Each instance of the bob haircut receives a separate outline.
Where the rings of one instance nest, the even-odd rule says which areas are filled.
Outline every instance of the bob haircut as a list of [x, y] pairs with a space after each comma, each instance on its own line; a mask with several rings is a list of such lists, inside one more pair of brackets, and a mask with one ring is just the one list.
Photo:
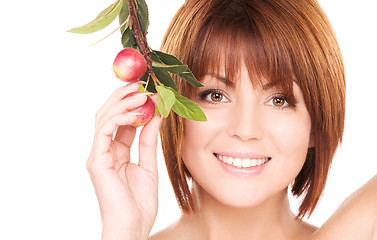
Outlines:
[[[303, 94], [306, 106], [311, 117], [313, 142], [314, 146], [308, 149], [306, 160], [303, 167], [291, 186], [292, 195], [303, 198], [298, 210], [298, 217], [301, 218], [312, 213], [323, 191], [334, 154], [342, 139], [345, 110], [345, 81], [343, 61], [333, 30], [324, 12], [315, 0], [189, 0], [178, 11], [171, 22], [160, 49], [176, 56], [188, 65], [199, 81], [208, 73], [218, 73], [220, 67], [224, 67], [226, 79], [232, 82], [237, 80], [239, 69], [244, 62], [254, 86], [266, 81], [285, 91], [289, 96], [293, 96], [293, 82], [297, 83]], [[191, 177], [181, 158], [181, 149], [184, 130], [184, 120], [173, 112], [163, 122], [160, 132], [162, 147], [170, 179], [178, 202], [183, 213], [195, 212], [194, 202], [187, 181]], [[198, 90], [174, 76], [179, 92], [191, 99]]]

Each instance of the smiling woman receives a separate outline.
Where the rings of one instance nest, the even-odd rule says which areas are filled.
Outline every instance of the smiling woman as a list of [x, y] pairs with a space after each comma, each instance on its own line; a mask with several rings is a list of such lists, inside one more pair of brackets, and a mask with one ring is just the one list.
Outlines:
[[[137, 131], [130, 125], [135, 119], [133, 110], [147, 101], [145, 96], [124, 97], [140, 88], [136, 82], [117, 89], [97, 113], [96, 132], [92, 150], [87, 164], [99, 201], [103, 225], [103, 239], [318, 239], [345, 239], [356, 234], [362, 239], [373, 239], [376, 227], [377, 208], [375, 204], [377, 180], [373, 179], [344, 204], [336, 214], [321, 228], [306, 223], [302, 217], [312, 214], [323, 192], [330, 166], [337, 148], [342, 141], [345, 111], [345, 82], [343, 60], [333, 31], [328, 19], [317, 2], [313, 0], [188, 0], [176, 13], [162, 42], [162, 50], [176, 56], [187, 64], [204, 87], [194, 88], [175, 76], [174, 80], [180, 93], [194, 101], [206, 113], [207, 121], [201, 122], [185, 119], [172, 112], [163, 122], [158, 115], [141, 130], [139, 140], [139, 160], [137, 164], [130, 163], [130, 147]], [[161, 142], [168, 172], [182, 215], [175, 224], [149, 237], [157, 214], [158, 198], [158, 177], [156, 159], [157, 134], [162, 121]], [[302, 199], [297, 215], [290, 208], [288, 195], [290, 186], [293, 195]], [[352, 222], [353, 218], [362, 219], [358, 225]]]
[[[248, 79], [256, 91], [264, 85], [274, 88], [266, 92], [273, 95], [279, 94], [293, 107], [297, 100], [297, 93], [303, 94], [301, 104], [309, 114], [312, 122], [308, 131], [312, 134], [313, 148], [307, 149], [307, 160], [295, 179], [292, 189], [293, 194], [299, 196], [303, 194], [306, 196], [300, 206], [299, 217], [313, 211], [324, 188], [328, 171], [335, 151], [340, 141], [343, 132], [345, 104], [345, 83], [342, 59], [332, 28], [318, 4], [310, 1], [255, 1], [189, 1], [187, 5], [181, 8], [172, 22], [162, 48], [186, 61], [198, 79], [207, 79], [206, 74], [218, 76], [225, 81], [224, 89], [229, 86], [233, 89], [243, 88], [244, 92], [233, 93], [234, 96], [251, 95], [250, 88], [247, 84], [239, 85], [238, 80]], [[190, 193], [180, 189], [188, 189], [184, 175], [190, 176], [191, 171], [184, 172], [180, 158], [180, 146], [185, 134], [173, 131], [168, 133], [166, 128], [173, 122], [178, 122], [177, 129], [183, 129], [183, 121], [172, 115], [162, 126], [163, 148], [166, 140], [165, 154], [172, 178], [181, 179], [176, 181], [175, 192], [180, 200], [184, 211], [190, 212], [193, 205]], [[180, 83], [180, 79], [175, 79], [184, 94], [193, 98], [198, 90], [187, 85]], [[227, 116], [234, 116], [239, 121], [243, 120], [238, 112], [224, 112], [220, 113], [213, 119], [223, 119]], [[249, 112], [254, 102], [263, 100], [248, 99], [249, 110], [243, 109], [242, 114]], [[282, 133], [281, 137], [294, 136], [291, 129], [287, 132]], [[279, 120], [282, 126], [289, 126], [278, 116], [269, 116]], [[293, 83], [297, 84], [295, 95], [293, 89]], [[280, 129], [279, 125], [273, 124], [273, 128]], [[275, 103], [282, 98], [274, 98]], [[241, 102], [238, 98], [234, 104]], [[265, 122], [269, 118], [259, 120]], [[251, 148], [247, 144], [243, 148]], [[210, 126], [215, 121], [209, 121]], [[174, 137], [178, 141], [171, 141]]]

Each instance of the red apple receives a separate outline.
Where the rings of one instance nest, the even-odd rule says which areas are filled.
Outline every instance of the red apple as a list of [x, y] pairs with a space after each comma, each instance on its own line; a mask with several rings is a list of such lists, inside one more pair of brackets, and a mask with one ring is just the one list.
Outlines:
[[[153, 117], [155, 112], [155, 105], [152, 99], [148, 96], [147, 97], [147, 101], [141, 106], [133, 110], [132, 111], [132, 112], [141, 113], [142, 115], [137, 116], [136, 121], [131, 124], [131, 126], [137, 127], [146, 125], [146, 124], [150, 122], [150, 121]], [[140, 92], [134, 92], [126, 95], [126, 97], [130, 97]]]
[[125, 82], [134, 82], [143, 77], [147, 69], [147, 64], [145, 59], [142, 54], [138, 51], [132, 48], [125, 48], [118, 53], [113, 63], [113, 70], [117, 78]]

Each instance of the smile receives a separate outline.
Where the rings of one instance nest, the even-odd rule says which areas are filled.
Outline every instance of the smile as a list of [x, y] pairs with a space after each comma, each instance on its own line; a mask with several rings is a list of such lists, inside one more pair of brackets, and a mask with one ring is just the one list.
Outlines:
[[214, 155], [223, 162], [229, 165], [231, 165], [240, 168], [246, 168], [259, 166], [264, 164], [270, 160], [271, 159], [270, 157], [254, 159], [248, 158], [243, 158], [233, 157], [217, 154], [215, 153]]

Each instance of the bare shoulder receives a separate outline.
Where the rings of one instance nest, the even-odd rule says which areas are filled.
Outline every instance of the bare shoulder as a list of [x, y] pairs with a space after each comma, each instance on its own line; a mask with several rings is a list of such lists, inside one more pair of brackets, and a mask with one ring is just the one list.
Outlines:
[[197, 224], [197, 222], [191, 215], [187, 215], [183, 214], [179, 219], [164, 229], [150, 236], [148, 240], [177, 240], [175, 239], [184, 240], [188, 240], [197, 239], [197, 236], [201, 234], [194, 230], [197, 228], [192, 226]]
[[180, 239], [184, 240], [185, 238], [184, 239], [185, 234], [182, 234], [182, 230], [180, 226], [177, 222], [176, 222], [172, 224], [164, 229], [163, 229], [158, 232], [157, 232], [149, 237], [148, 240], [169, 240]]
[[152, 235], [147, 239], [149, 240], [171, 240], [175, 238], [173, 237], [177, 237], [176, 236], [172, 230], [168, 228], [166, 229], [164, 229]]
[[169, 240], [174, 239], [172, 233], [168, 231], [164, 230], [161, 231], [156, 233], [152, 235], [147, 239], [150, 240], [164, 240], [162, 239]]
[[336, 211], [312, 236], [310, 240], [331, 240], [335, 239], [350, 240], [358, 239], [369, 240], [377, 240], [377, 175], [346, 199]]

